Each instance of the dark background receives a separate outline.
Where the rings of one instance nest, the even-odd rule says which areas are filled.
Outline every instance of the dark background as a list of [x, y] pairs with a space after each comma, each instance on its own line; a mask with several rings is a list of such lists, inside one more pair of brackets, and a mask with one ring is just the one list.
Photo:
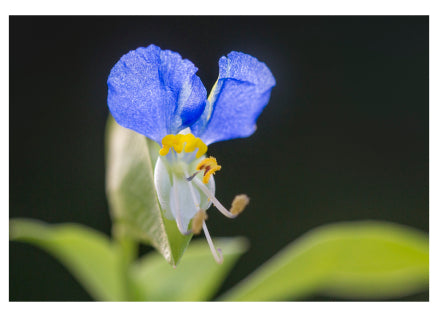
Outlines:
[[[250, 208], [238, 219], [231, 221], [211, 210], [209, 214], [209, 227], [213, 236], [248, 236], [252, 247], [240, 260], [220, 291], [231, 287], [287, 244], [309, 230], [322, 224], [345, 220], [377, 219], [405, 224], [428, 232], [428, 143], [429, 17], [172, 17], [12, 17], [10, 22], [10, 217], [31, 217], [52, 223], [77, 222], [110, 234], [111, 225], [105, 193], [104, 130], [108, 112], [106, 79], [112, 67], [122, 55], [133, 49], [153, 43], [163, 48], [178, 52], [199, 67], [198, 74], [209, 91], [218, 74], [218, 58], [233, 50], [249, 53], [267, 64], [277, 80], [270, 102], [258, 120], [258, 130], [249, 138], [218, 143], [210, 146], [209, 152], [219, 160], [224, 169], [215, 177], [219, 199], [228, 205], [235, 194], [246, 192], [251, 198]], [[58, 261], [36, 248], [25, 244], [12, 242], [9, 249], [10, 277], [10, 300], [91, 300], [89, 296]], [[403, 298], [407, 300], [428, 300], [428, 292]], [[309, 300], [332, 300], [331, 296], [314, 296]]]

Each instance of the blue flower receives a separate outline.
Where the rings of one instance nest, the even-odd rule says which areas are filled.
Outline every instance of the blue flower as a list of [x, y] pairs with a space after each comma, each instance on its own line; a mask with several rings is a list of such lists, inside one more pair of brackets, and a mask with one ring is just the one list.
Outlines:
[[108, 79], [108, 105], [113, 116], [120, 125], [144, 135], [160, 144], [162, 148], [155, 167], [155, 183], [158, 197], [165, 216], [175, 221], [182, 234], [198, 233], [203, 229], [215, 258], [218, 262], [222, 261], [221, 253], [216, 254], [205, 223], [207, 216], [205, 212], [212, 204], [228, 217], [234, 217], [243, 210], [249, 201], [247, 195], [238, 195], [233, 202], [230, 212], [215, 198], [215, 186], [213, 174], [221, 168], [213, 157], [205, 158], [207, 146], [215, 142], [251, 136], [256, 128], [256, 120], [269, 101], [271, 90], [275, 85], [275, 79], [266, 65], [250, 55], [239, 52], [232, 52], [219, 60], [219, 76], [208, 97], [204, 86], [196, 73], [198, 69], [188, 60], [184, 59], [177, 53], [151, 45], [145, 48], [141, 47], [124, 55], [112, 69]]

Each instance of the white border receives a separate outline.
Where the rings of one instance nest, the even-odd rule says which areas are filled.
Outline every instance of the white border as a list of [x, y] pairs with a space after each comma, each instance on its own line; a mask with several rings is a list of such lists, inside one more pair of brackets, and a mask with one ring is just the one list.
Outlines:
[[330, 1], [324, 0], [293, 1], [277, 0], [266, 1], [256, 0], [224, 0], [220, 1], [190, 0], [181, 1], [177, 0], [158, 1], [144, 0], [103, 0], [99, 1], [87, 0], [68, 1], [42, 0], [37, 1], [31, 0], [4, 0], [3, 9], [10, 15], [131, 15], [264, 15], [429, 15], [434, 7], [434, 1], [424, 0], [411, 1], [405, 0], [378, 0], [360, 1], [334, 0]]
[[[381, 0], [359, 1], [288, 1], [284, 0], [254, 1], [223, 0], [219, 2], [197, 1], [149, 1], [117, 0], [101, 1], [79, 0], [74, 2], [39, 0], [41, 1], [5, 1], [1, 3], [2, 13], [1, 32], [3, 48], [1, 52], [2, 56], [2, 73], [1, 96], [3, 100], [0, 130], [3, 151], [1, 165], [1, 180], [2, 185], [1, 196], [4, 214], [8, 214], [9, 188], [9, 66], [8, 53], [9, 19], [7, 15], [198, 15], [359, 15], [430, 15], [430, 81], [430, 266], [435, 268], [430, 270], [430, 303], [262, 303], [85, 303], [8, 303], [9, 295], [8, 261], [1, 259], [1, 281], [2, 315], [6, 309], [7, 315], [24, 314], [64, 315], [77, 315], [82, 312], [89, 314], [138, 314], [191, 315], [198, 313], [213, 315], [237, 314], [243, 312], [257, 312], [257, 314], [275, 314], [279, 312], [301, 315], [327, 314], [332, 315], [368, 315], [372, 314], [385, 315], [432, 315], [434, 308], [438, 306], [437, 269], [439, 265], [437, 249], [437, 214], [439, 193], [437, 189], [438, 169], [436, 165], [438, 154], [437, 135], [438, 137], [437, 116], [437, 75], [438, 38], [436, 13], [434, 9], [434, 1], [385, 1]], [[8, 253], [8, 216], [5, 215], [5, 221], [2, 225], [2, 254]]]

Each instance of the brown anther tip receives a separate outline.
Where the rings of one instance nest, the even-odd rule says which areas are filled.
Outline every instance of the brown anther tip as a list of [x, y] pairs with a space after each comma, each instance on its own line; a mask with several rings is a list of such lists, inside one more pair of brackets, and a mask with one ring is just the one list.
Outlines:
[[237, 215], [241, 213], [246, 207], [249, 203], [250, 199], [249, 198], [246, 194], [242, 194], [235, 196], [235, 197], [232, 203], [232, 205], [230, 211], [233, 215]]
[[207, 220], [207, 215], [205, 211], [201, 210], [197, 212], [192, 221], [192, 230], [193, 234], [198, 234], [201, 232], [203, 224], [204, 221]]

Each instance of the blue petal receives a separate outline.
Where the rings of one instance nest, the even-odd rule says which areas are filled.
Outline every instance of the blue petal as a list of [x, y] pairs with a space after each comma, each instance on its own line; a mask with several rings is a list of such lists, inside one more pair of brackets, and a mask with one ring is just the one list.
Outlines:
[[131, 129], [148, 137], [159, 143], [166, 134], [176, 134], [183, 129], [193, 124], [201, 115], [205, 107], [206, 91], [199, 77], [195, 74], [198, 69], [188, 60], [183, 60], [179, 54], [168, 50], [162, 50], [153, 44], [145, 48], [141, 47], [124, 55], [112, 69], [108, 79], [108, 104], [111, 112], [116, 121], [122, 126]]
[[225, 57], [221, 57], [219, 61], [220, 72], [219, 77], [210, 95], [204, 111], [201, 117], [191, 128], [193, 133], [202, 139], [207, 145], [219, 141], [250, 136], [256, 129], [256, 120], [269, 101], [271, 90], [275, 85], [275, 80], [269, 69], [266, 65], [250, 55], [238, 52], [231, 52]]

